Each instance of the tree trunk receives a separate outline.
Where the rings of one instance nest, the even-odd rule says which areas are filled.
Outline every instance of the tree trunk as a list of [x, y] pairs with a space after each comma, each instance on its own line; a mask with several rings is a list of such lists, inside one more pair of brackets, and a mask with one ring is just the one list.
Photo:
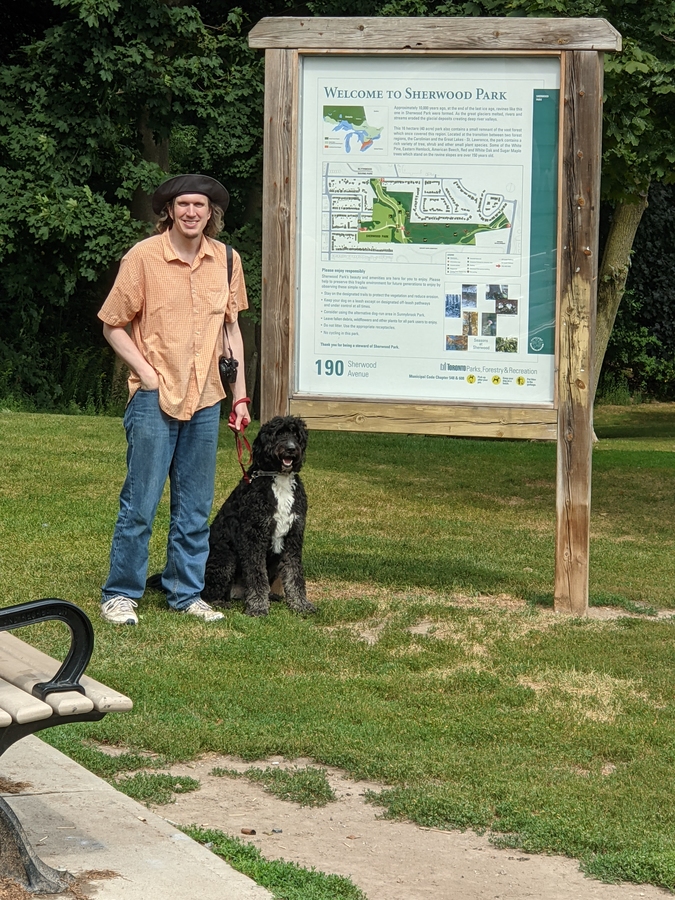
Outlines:
[[[158, 164], [166, 173], [169, 169], [169, 140], [167, 139], [156, 144], [152, 130], [147, 126], [147, 110], [145, 110], [137, 123], [137, 128], [143, 143], [143, 159]], [[135, 219], [153, 224], [158, 220], [152, 209], [152, 197], [139, 187], [135, 191], [131, 203], [131, 214]]]
[[634, 239], [643, 214], [648, 204], [646, 193], [635, 203], [619, 202], [615, 207], [598, 276], [597, 316], [594, 349], [594, 381], [592, 393], [594, 399], [604, 358], [620, 303], [625, 291], [625, 287], [630, 265], [630, 260]]

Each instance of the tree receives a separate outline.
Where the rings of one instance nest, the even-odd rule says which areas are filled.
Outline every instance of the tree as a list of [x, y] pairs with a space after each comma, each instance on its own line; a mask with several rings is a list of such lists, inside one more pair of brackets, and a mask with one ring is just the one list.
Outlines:
[[179, 163], [218, 177], [226, 173], [232, 197], [231, 227], [245, 223], [249, 188], [259, 178], [261, 150], [262, 61], [241, 38], [242, 11], [231, 10], [223, 26], [207, 27], [194, 6], [170, 5], [159, 0], [55, 0], [66, 16], [0, 68], [0, 184], [5, 200], [0, 211], [0, 314], [7, 325], [0, 340], [0, 378], [5, 388], [28, 390], [42, 406], [58, 401], [60, 382], [68, 381], [68, 366], [83, 369], [83, 356], [92, 355], [91, 335], [96, 328], [95, 314], [113, 267], [124, 251], [147, 230], [141, 200], [163, 179], [168, 156], [162, 151], [173, 132]]
[[626, 284], [626, 291], [617, 315], [605, 358], [601, 389], [604, 396], [624, 397], [629, 393], [672, 399], [675, 389], [675, 222], [672, 217], [675, 206], [675, 186], [655, 183], [649, 191], [649, 201], [635, 238], [633, 260]]

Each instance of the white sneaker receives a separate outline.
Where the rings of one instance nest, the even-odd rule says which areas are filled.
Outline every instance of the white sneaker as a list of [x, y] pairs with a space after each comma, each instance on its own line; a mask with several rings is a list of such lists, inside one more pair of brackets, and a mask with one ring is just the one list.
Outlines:
[[194, 601], [186, 608], [182, 612], [193, 615], [207, 622], [212, 622], [224, 618], [223, 613], [216, 611], [207, 603], [200, 598]]
[[117, 595], [101, 604], [101, 615], [105, 620], [114, 624], [133, 625], [138, 625], [138, 618], [134, 610], [138, 604], [134, 601], [121, 595]]

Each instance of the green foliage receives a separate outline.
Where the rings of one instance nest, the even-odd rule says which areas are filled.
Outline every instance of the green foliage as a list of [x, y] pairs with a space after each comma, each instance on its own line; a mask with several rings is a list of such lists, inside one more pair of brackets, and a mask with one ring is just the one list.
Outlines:
[[609, 883], [631, 882], [637, 884], [659, 884], [671, 892], [675, 890], [675, 854], [671, 849], [663, 850], [655, 848], [638, 851], [624, 849], [613, 852], [597, 853], [582, 861], [582, 869], [587, 875]]
[[[102, 196], [93, 194], [88, 186], [78, 187], [43, 172], [39, 180], [33, 180], [28, 170], [14, 171], [0, 166], [0, 186], [4, 199], [0, 212], [0, 311], [4, 324], [0, 344], [0, 360], [4, 380], [9, 388], [32, 395], [41, 407], [59, 401], [69, 363], [82, 353], [88, 361], [98, 355], [97, 375], [101, 370], [101, 351], [92, 349], [90, 336], [81, 334], [92, 326], [92, 286], [104, 271], [139, 235], [139, 225], [131, 220], [128, 209], [106, 203]], [[0, 138], [0, 155], [4, 148]]]
[[265, 790], [283, 800], [291, 801], [307, 807], [320, 807], [337, 799], [326, 777], [326, 770], [309, 766], [287, 770], [276, 767], [269, 767], [265, 769], [249, 768], [244, 774], [250, 780], [262, 784]]
[[175, 793], [183, 793], [198, 790], [199, 786], [199, 781], [186, 776], [173, 776], [165, 773], [153, 774], [139, 772], [129, 778], [119, 778], [114, 785], [122, 792], [136, 800], [148, 804], [163, 805], [173, 802]]
[[[255, 218], [247, 207], [259, 176], [261, 148], [262, 58], [249, 50], [241, 33], [243, 12], [233, 7], [219, 27], [205, 27], [196, 8], [151, 0], [93, 3], [88, 0], [55, 0], [64, 17], [40, 38], [16, 53], [12, 61], [0, 67], [0, 266], [0, 314], [5, 325], [0, 343], [0, 365], [8, 396], [30, 396], [39, 408], [92, 405], [101, 410], [110, 391], [112, 357], [105, 354], [95, 314], [111, 283], [115, 264], [131, 244], [147, 233], [147, 225], [132, 218], [129, 205], [139, 191], [151, 192], [164, 176], [162, 169], [147, 158], [139, 128], [148, 129], [159, 144], [176, 134], [176, 158], [182, 168], [205, 172], [226, 180], [233, 199], [227, 225], [234, 236], [243, 228], [242, 253], [255, 255]], [[89, 378], [80, 367], [73, 361], [84, 354], [93, 371]], [[256, 304], [260, 292], [253, 278], [252, 301]]]
[[75, 733], [60, 732], [59, 748], [65, 753], [80, 764], [100, 777], [112, 781], [117, 774], [162, 765], [164, 760], [150, 758], [146, 755], [124, 752], [113, 755], [102, 751], [79, 739]]
[[608, 403], [629, 402], [631, 398], [644, 396], [667, 400], [675, 398], [675, 223], [672, 216], [675, 203], [675, 186], [654, 184], [650, 190], [648, 207], [642, 218], [635, 240], [633, 257], [626, 290], [607, 349], [599, 391], [599, 401]]
[[[624, 199], [632, 195], [647, 194], [651, 181], [673, 183], [675, 158], [675, 123], [672, 114], [675, 94], [675, 3], [654, 4], [641, 6], [641, 12], [648, 20], [627, 22], [623, 53], [605, 55], [605, 97], [603, 148], [603, 196], [611, 200]], [[655, 34], [654, 6], [664, 7], [657, 12], [667, 15], [669, 19], [659, 21], [659, 31]]]
[[347, 877], [327, 874], [314, 870], [308, 870], [284, 860], [266, 860], [254, 845], [226, 835], [220, 831], [193, 826], [183, 830], [192, 838], [204, 844], [233, 867], [269, 890], [277, 900], [366, 900], [365, 896]]
[[235, 778], [245, 777], [254, 782], [262, 784], [265, 791], [274, 795], [280, 799], [297, 803], [303, 806], [313, 807], [324, 806], [328, 803], [334, 801], [336, 797], [327, 779], [326, 770], [309, 766], [288, 770], [275, 766], [271, 766], [264, 769], [252, 767], [243, 772], [217, 767], [210, 772], [215, 776]]

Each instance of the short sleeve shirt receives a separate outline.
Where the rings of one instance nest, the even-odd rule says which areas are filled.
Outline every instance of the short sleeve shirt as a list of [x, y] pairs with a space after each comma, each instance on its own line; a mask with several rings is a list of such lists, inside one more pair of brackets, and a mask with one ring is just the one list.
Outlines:
[[[240, 255], [234, 251], [232, 278], [228, 288], [226, 245], [202, 235], [201, 246], [191, 266], [176, 255], [167, 231], [137, 243], [121, 260], [119, 272], [112, 289], [98, 315], [102, 321], [114, 327], [131, 325], [131, 337], [144, 358], [158, 373], [160, 408], [171, 417], [187, 421], [200, 409], [214, 405], [225, 397], [218, 370], [218, 359], [224, 348], [224, 321], [235, 322], [240, 311], [248, 307]], [[133, 372], [129, 379], [130, 399], [140, 387], [140, 380]]]

